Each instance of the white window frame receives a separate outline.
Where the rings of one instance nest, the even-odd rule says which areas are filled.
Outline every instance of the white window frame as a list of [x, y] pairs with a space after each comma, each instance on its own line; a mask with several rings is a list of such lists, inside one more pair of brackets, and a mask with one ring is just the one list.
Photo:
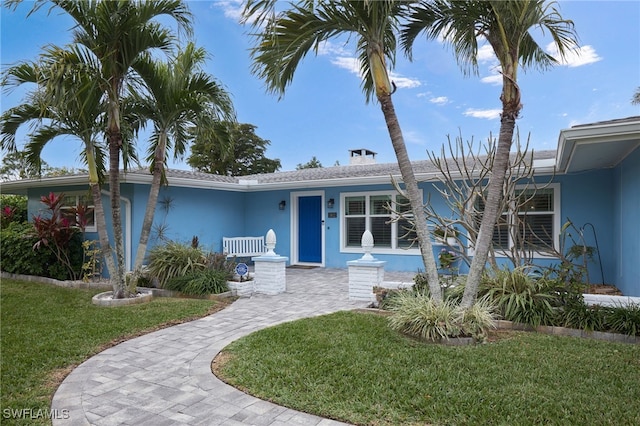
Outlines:
[[[346, 231], [346, 198], [364, 196], [365, 198], [365, 230], [371, 231], [371, 218], [380, 215], [371, 215], [370, 210], [370, 197], [383, 195], [391, 197], [393, 203], [396, 203], [396, 197], [401, 194], [394, 190], [386, 191], [372, 191], [350, 192], [341, 193], [340, 212], [340, 251], [343, 253], [363, 253], [361, 246], [347, 246]], [[384, 254], [419, 255], [420, 253], [417, 243], [410, 248], [397, 247], [399, 234], [398, 227], [398, 222], [391, 222], [391, 247], [376, 246], [374, 236], [374, 247], [371, 253]], [[390, 212], [389, 217], [395, 216]], [[422, 189], [420, 193], [422, 197]]]
[[[73, 208], [75, 208], [78, 204], [80, 197], [87, 196], [87, 192], [77, 191], [73, 192], [64, 193], [64, 197], [75, 197], [75, 203], [72, 205], [65, 204], [61, 206], [61, 210], [67, 210]], [[84, 232], [97, 232], [96, 218], [95, 207], [93, 200], [90, 194], [88, 194], [88, 201], [92, 202], [86, 206], [93, 209], [93, 225], [86, 225]]]
[[[553, 212], [537, 212], [531, 214], [540, 215], [547, 215], [551, 213], [553, 214], [553, 227], [554, 231], [553, 240], [554, 249], [559, 250], [559, 236], [561, 225], [561, 188], [560, 183], [550, 183], [539, 189], [553, 189]], [[554, 257], [551, 253], [534, 250], [532, 252], [534, 258], [552, 258]], [[515, 213], [511, 205], [506, 213], [508, 222], [513, 224], [512, 217], [519, 213]], [[495, 253], [496, 257], [503, 258], [508, 256], [504, 249], [496, 248]], [[518, 185], [513, 189], [516, 191], [531, 189], [536, 189], [530, 185]], [[509, 249], [512, 249], [514, 243], [510, 232], [509, 231], [508, 238]], [[472, 247], [469, 248], [469, 254], [473, 256], [475, 249]], [[504, 215], [505, 213], [500, 214]]]

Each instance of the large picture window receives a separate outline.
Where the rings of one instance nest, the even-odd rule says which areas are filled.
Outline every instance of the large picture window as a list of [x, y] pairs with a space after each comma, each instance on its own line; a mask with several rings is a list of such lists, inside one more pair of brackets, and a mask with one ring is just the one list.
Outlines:
[[76, 206], [81, 205], [86, 206], [86, 212], [84, 217], [86, 225], [85, 231], [90, 232], [96, 232], [97, 230], [95, 218], [95, 210], [93, 200], [90, 194], [82, 193], [71, 193], [64, 196], [61, 209], [61, 213], [71, 221], [75, 221], [78, 219], [76, 210]]
[[[560, 218], [559, 205], [560, 191], [557, 183], [541, 189], [516, 189], [512, 201], [507, 209], [501, 214], [494, 229], [493, 238], [494, 249], [501, 250], [518, 249], [543, 253], [549, 248], [557, 248], [557, 236], [560, 231]], [[479, 199], [476, 203], [476, 211], [480, 212], [484, 211], [484, 203]], [[477, 223], [479, 227], [481, 217], [478, 215]]]
[[[342, 195], [342, 248], [348, 252], [350, 248], [356, 251], [361, 251], [361, 238], [365, 230], [369, 230], [373, 235], [375, 247], [375, 251], [386, 250], [407, 249], [411, 247], [416, 238], [415, 232], [412, 228], [410, 221], [412, 217], [411, 210], [407, 199], [395, 192], [372, 192], [370, 193], [348, 193]], [[413, 244], [414, 249], [418, 246]]]

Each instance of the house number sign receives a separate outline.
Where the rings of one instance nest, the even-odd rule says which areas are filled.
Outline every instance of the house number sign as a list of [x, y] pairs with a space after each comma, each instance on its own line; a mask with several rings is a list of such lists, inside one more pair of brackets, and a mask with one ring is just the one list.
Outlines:
[[238, 263], [235, 268], [235, 272], [240, 276], [245, 276], [248, 272], [248, 266], [244, 263]]

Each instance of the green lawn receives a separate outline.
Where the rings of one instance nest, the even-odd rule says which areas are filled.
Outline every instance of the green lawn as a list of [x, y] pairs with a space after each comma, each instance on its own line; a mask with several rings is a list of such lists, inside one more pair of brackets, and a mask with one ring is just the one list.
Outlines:
[[[60, 380], [70, 371], [70, 367], [76, 365], [114, 342], [166, 325], [202, 316], [219, 307], [220, 303], [204, 300], [157, 298], [150, 303], [113, 308], [92, 306], [91, 297], [103, 290], [70, 289], [41, 284], [2, 279], [0, 290], [0, 347], [1, 351], [0, 424], [35, 424], [33, 419], [18, 421], [10, 418], [9, 410], [32, 409], [31, 413], [50, 408], [50, 401]], [[40, 424], [51, 423], [41, 419]]]
[[424, 343], [401, 336], [389, 329], [384, 318], [370, 314], [342, 312], [336, 314], [289, 323], [257, 332], [230, 345], [223, 353], [226, 359], [221, 370], [225, 380], [257, 396], [296, 409], [356, 424], [377, 425], [423, 424], [452, 425], [478, 424], [487, 425], [640, 425], [640, 346], [521, 332], [500, 333], [491, 343], [476, 346], [450, 347]]

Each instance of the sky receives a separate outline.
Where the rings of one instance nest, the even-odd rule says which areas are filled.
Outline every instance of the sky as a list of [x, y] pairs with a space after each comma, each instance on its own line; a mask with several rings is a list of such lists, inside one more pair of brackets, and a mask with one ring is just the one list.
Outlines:
[[[349, 150], [363, 148], [376, 152], [379, 163], [396, 161], [382, 113], [377, 103], [366, 103], [355, 61], [355, 46], [345, 38], [323, 44], [316, 55], [310, 53], [299, 66], [293, 80], [282, 99], [267, 92], [264, 83], [251, 73], [249, 28], [238, 24], [242, 3], [233, 0], [187, 1], [195, 17], [194, 40], [210, 53], [205, 70], [226, 87], [233, 100], [239, 122], [256, 125], [256, 135], [271, 142], [265, 156], [280, 159], [283, 171], [291, 170], [315, 157], [326, 167], [349, 162]], [[523, 108], [517, 124], [521, 140], [535, 150], [556, 149], [560, 130], [576, 125], [640, 115], [640, 105], [631, 105], [631, 98], [640, 84], [640, 0], [625, 1], [560, 1], [559, 6], [563, 18], [573, 20], [579, 39], [579, 54], [548, 70], [533, 69], [519, 72], [518, 83], [521, 87]], [[439, 152], [449, 139], [460, 137], [477, 145], [498, 134], [501, 85], [495, 58], [486, 46], [479, 51], [479, 75], [464, 76], [450, 48], [440, 42], [422, 38], [415, 41], [412, 62], [399, 54], [391, 76], [398, 87], [393, 100], [411, 160], [426, 160], [428, 152]], [[0, 63], [3, 70], [22, 61], [34, 60], [46, 44], [65, 45], [71, 41], [72, 20], [55, 9], [44, 8], [27, 18], [32, 3], [26, 1], [15, 11], [1, 8]], [[82, 145], [72, 138], [52, 142], [43, 152], [43, 158], [50, 166], [82, 168], [79, 156]], [[1, 92], [0, 107], [2, 112], [20, 103], [27, 87]], [[537, 32], [533, 36], [550, 53], [554, 53], [553, 46], [544, 34]], [[185, 161], [170, 161], [171, 168], [190, 170]], [[28, 133], [26, 127], [16, 138], [19, 147], [25, 142]], [[140, 153], [145, 151], [146, 139], [137, 141]]]

